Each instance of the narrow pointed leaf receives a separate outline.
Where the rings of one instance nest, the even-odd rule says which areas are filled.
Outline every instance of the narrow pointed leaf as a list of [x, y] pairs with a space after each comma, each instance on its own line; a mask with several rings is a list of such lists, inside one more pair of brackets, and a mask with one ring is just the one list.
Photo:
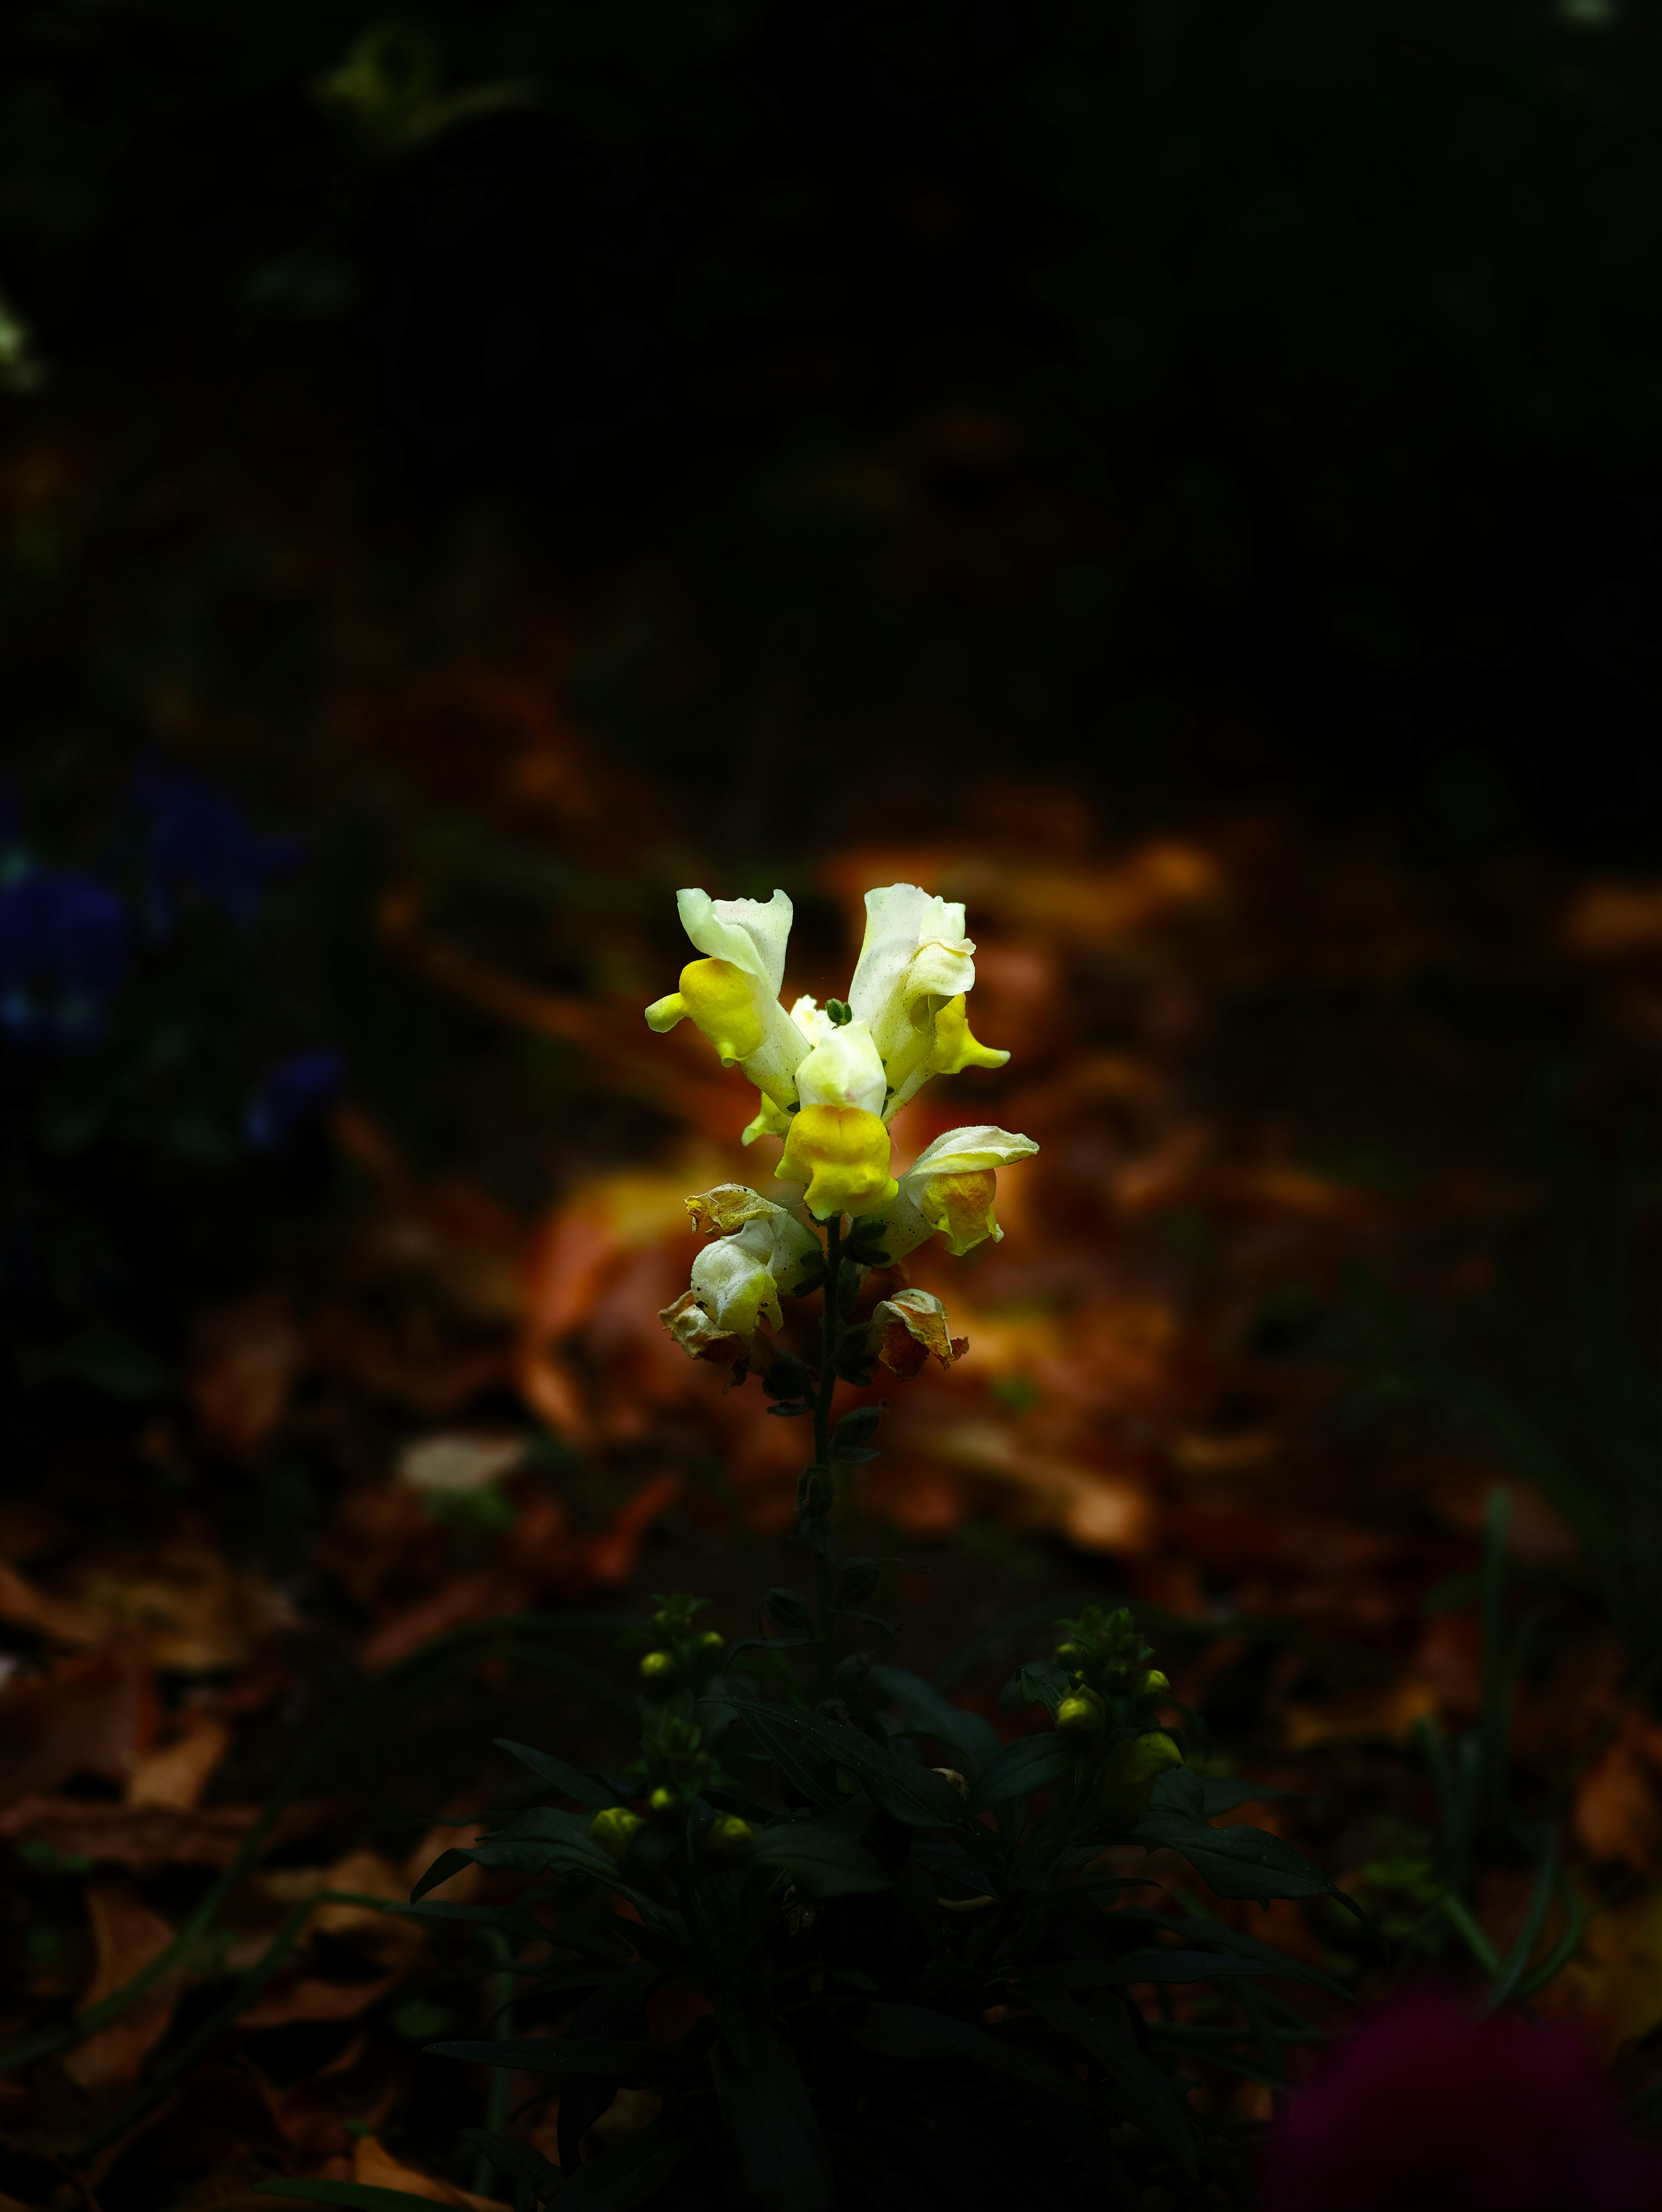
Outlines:
[[955, 1749], [965, 1762], [965, 1771], [973, 1779], [1003, 1748], [996, 1729], [983, 1717], [954, 1705], [922, 1678], [897, 1665], [880, 1662], [873, 1664], [872, 1674], [893, 1700], [910, 1725]]
[[1003, 1747], [981, 1772], [968, 1804], [971, 1813], [989, 1808], [1050, 1784], [1072, 1769], [1075, 1759], [1073, 1747], [1059, 1732], [1049, 1731], [1043, 1734], [1020, 1737]]
[[951, 1784], [939, 1776], [876, 1745], [859, 1730], [820, 1714], [760, 1701], [745, 1710], [745, 1723], [776, 1758], [796, 1739], [807, 1743], [824, 1757], [854, 1775], [873, 1800], [896, 1818], [914, 1826], [956, 1826], [965, 1818], [965, 1804]]
[[575, 1768], [563, 1759], [510, 1740], [495, 1739], [496, 1747], [505, 1750], [531, 1771], [581, 1804], [597, 1811], [618, 1802], [618, 1792], [608, 1784]]

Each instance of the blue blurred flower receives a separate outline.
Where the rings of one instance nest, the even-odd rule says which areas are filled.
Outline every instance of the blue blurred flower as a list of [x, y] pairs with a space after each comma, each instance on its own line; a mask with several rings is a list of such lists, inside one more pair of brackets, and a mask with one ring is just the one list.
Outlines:
[[241, 924], [253, 920], [269, 882], [301, 864], [304, 849], [293, 839], [263, 835], [253, 828], [234, 798], [210, 785], [147, 758], [136, 769], [129, 789], [131, 803], [145, 821], [148, 832], [147, 918], [155, 934], [164, 935], [176, 925], [181, 908], [193, 896]]
[[103, 1036], [105, 1007], [125, 980], [131, 961], [132, 933], [129, 913], [116, 891], [94, 878], [70, 871], [36, 868], [16, 877], [0, 890], [0, 1025], [27, 1041], [71, 1047], [95, 1044]]
[[272, 1064], [262, 1075], [248, 1103], [245, 1119], [245, 1139], [252, 1150], [267, 1152], [279, 1148], [307, 1121], [338, 1093], [345, 1077], [343, 1056], [332, 1047], [301, 1050]]

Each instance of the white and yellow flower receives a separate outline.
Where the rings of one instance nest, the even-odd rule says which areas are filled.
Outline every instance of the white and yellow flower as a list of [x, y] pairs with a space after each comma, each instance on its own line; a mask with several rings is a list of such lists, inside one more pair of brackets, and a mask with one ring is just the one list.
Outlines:
[[868, 1214], [885, 1206], [898, 1194], [898, 1184], [891, 1173], [889, 1132], [880, 1115], [887, 1089], [884, 1066], [868, 1023], [855, 1018], [840, 1025], [823, 1016], [818, 1041], [796, 1068], [800, 1098], [775, 1175], [782, 1182], [805, 1183], [807, 1210], [818, 1219]]
[[792, 902], [782, 890], [776, 890], [770, 902], [711, 899], [703, 890], [685, 889], [677, 893], [679, 912], [688, 938], [703, 956], [681, 970], [679, 989], [645, 1009], [648, 1026], [662, 1034], [689, 1017], [715, 1047], [724, 1066], [738, 1065], [778, 1110], [796, 1102], [795, 1069], [810, 1050], [808, 1041], [779, 1002], [787, 946], [793, 915]]
[[[956, 1255], [1001, 1233], [992, 1212], [995, 1167], [1037, 1149], [1029, 1139], [981, 1127], [937, 1139], [902, 1180], [892, 1175], [888, 1122], [933, 1074], [1003, 1066], [1009, 1054], [982, 1046], [969, 1030], [965, 1006], [975, 981], [974, 945], [965, 934], [965, 909], [908, 883], [867, 893], [867, 930], [846, 1005], [799, 997], [788, 1013], [779, 1001], [793, 906], [782, 890], [769, 901], [713, 899], [700, 889], [677, 893], [683, 927], [701, 956], [682, 969], [679, 989], [646, 1009], [648, 1024], [661, 1032], [689, 1018], [715, 1045], [725, 1066], [740, 1066], [762, 1092], [760, 1109], [743, 1134], [746, 1145], [764, 1133], [785, 1139], [777, 1178], [805, 1186], [806, 1210], [819, 1221], [893, 1211], [887, 1243], [896, 1258], [939, 1232]], [[724, 1257], [701, 1255], [703, 1288], [720, 1310], [743, 1310], [744, 1253], [766, 1257], [754, 1240]]]
[[885, 1070], [886, 1097], [882, 1111], [886, 1121], [911, 1100], [932, 1074], [959, 1073], [965, 1066], [999, 1067], [1008, 1062], [1009, 1053], [982, 1046], [969, 1030], [965, 1001], [975, 981], [974, 944], [965, 933], [965, 908], [905, 883], [867, 892], [867, 928], [848, 1000], [854, 1018], [869, 1028]]
[[691, 1358], [709, 1358], [715, 1345], [734, 1338], [747, 1352], [764, 1318], [776, 1329], [783, 1325], [779, 1296], [794, 1294], [819, 1261], [819, 1245], [813, 1232], [784, 1209], [744, 1186], [730, 1182], [685, 1200], [695, 1229], [716, 1234], [693, 1261], [690, 1290], [660, 1317]]
[[1037, 1153], [1038, 1147], [1032, 1139], [989, 1125], [975, 1125], [947, 1132], [928, 1145], [898, 1182], [897, 1200], [886, 1214], [881, 1239], [884, 1253], [891, 1261], [902, 1258], [936, 1233], [942, 1235], [953, 1256], [961, 1256], [985, 1240], [1001, 1241], [1004, 1233], [994, 1216], [997, 1169]]

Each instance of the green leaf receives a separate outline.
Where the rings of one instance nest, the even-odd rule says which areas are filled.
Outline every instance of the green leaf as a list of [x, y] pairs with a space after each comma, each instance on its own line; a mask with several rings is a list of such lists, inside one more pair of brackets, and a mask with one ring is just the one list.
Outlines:
[[879, 1455], [868, 1447], [886, 1407], [881, 1403], [855, 1407], [842, 1416], [831, 1437], [830, 1455], [832, 1460], [857, 1464]]
[[519, 1814], [481, 1844], [472, 1847], [472, 1856], [481, 1866], [535, 1872], [545, 1866], [574, 1868], [597, 1879], [615, 1880], [616, 1864], [609, 1853], [590, 1836], [591, 1818], [555, 1808], [536, 1807]]
[[825, 1757], [855, 1777], [874, 1802], [896, 1818], [914, 1826], [958, 1826], [965, 1816], [965, 1806], [950, 1784], [921, 1765], [881, 1748], [857, 1729], [819, 1714], [760, 1701], [745, 1711], [745, 1720], [753, 1734], [777, 1757], [776, 1746], [799, 1736]]
[[425, 2046], [431, 2054], [468, 2063], [531, 2072], [587, 2074], [627, 2086], [648, 2087], [661, 2081], [665, 2075], [688, 2063], [679, 2046], [642, 2040], [592, 2037], [568, 2037], [496, 2041], [441, 2041]]
[[1080, 2101], [1090, 2101], [1077, 2077], [1034, 2051], [989, 2033], [977, 2026], [922, 2007], [875, 2003], [867, 2007], [852, 2039], [877, 2055], [903, 2060], [946, 2057], [967, 2060], [1012, 2076], [1044, 2091]]
[[893, 1700], [910, 1726], [953, 1747], [964, 1760], [965, 1771], [972, 1779], [1003, 1748], [995, 1729], [981, 1716], [953, 1705], [923, 1679], [897, 1665], [880, 1662], [873, 1663], [872, 1676]]
[[555, 1940], [522, 1905], [490, 1906], [454, 1904], [445, 1901], [431, 1900], [415, 1904], [387, 1904], [381, 1909], [389, 1915], [473, 1924], [495, 1928], [521, 1943], [533, 1942], [551, 1942]]
[[506, 1751], [533, 1772], [578, 1802], [595, 1810], [604, 1809], [618, 1802], [618, 1792], [608, 1784], [575, 1769], [563, 1759], [510, 1740], [494, 1739], [495, 1746]]
[[740, 1702], [737, 1708], [739, 1721], [751, 1730], [759, 1746], [788, 1780], [808, 1802], [827, 1811], [843, 1802], [836, 1784], [834, 1769], [824, 1760], [814, 1757], [789, 1731], [769, 1728], [769, 1717], [776, 1715], [782, 1709], [758, 1698]]
[[1110, 2013], [1093, 2013], [1050, 1987], [1025, 1979], [1012, 1983], [1012, 1994], [1050, 2024], [1078, 2042], [1111, 2075], [1124, 2098], [1127, 2114], [1162, 2145], [1193, 2175], [1196, 2158], [1192, 2114], [1172, 2080], [1139, 2047], [1123, 2007]]
[[799, 1885], [819, 1898], [878, 1892], [888, 1887], [888, 1878], [873, 1856], [850, 1838], [828, 1827], [808, 1823], [782, 1822], [758, 1832], [753, 1857], [786, 1870]]
[[469, 1850], [454, 1847], [441, 1853], [426, 1869], [411, 1891], [410, 1903], [414, 1904], [455, 1873], [473, 1863], [473, 1852]]
[[835, 1583], [835, 1594], [837, 1603], [858, 1606], [868, 1603], [876, 1593], [880, 1583], [881, 1570], [877, 1560], [863, 1555], [855, 1555], [844, 1559], [837, 1568]]
[[1178, 1850], [1219, 1896], [1254, 1900], [1332, 1894], [1355, 1911], [1354, 1903], [1324, 1875], [1290, 1845], [1268, 1832], [1245, 1826], [1215, 1828], [1178, 1812], [1153, 1808], [1142, 1814], [1131, 1832], [1131, 1839], [1154, 1849], [1164, 1846]]
[[1048, 1785], [1072, 1769], [1075, 1763], [1074, 1747], [1060, 1732], [1048, 1731], [1042, 1734], [1020, 1737], [1003, 1747], [982, 1773], [970, 1798], [968, 1810], [972, 1813], [990, 1808]]
[[812, 1631], [814, 1625], [813, 1613], [807, 1601], [800, 1593], [787, 1588], [776, 1586], [767, 1589], [763, 1601], [764, 1607], [771, 1621], [785, 1631]]
[[1006, 1711], [1015, 1711], [1024, 1705], [1044, 1704], [1054, 1720], [1058, 1705], [1069, 1692], [1068, 1676], [1061, 1668], [1047, 1662], [1025, 1664], [1001, 1697], [1001, 1703]]
[[563, 2212], [630, 2212], [651, 2202], [667, 2179], [694, 2148], [692, 2139], [685, 2135], [667, 2136], [661, 2123], [655, 2123], [587, 2160], [565, 2179], [554, 2201]]
[[1154, 1780], [1148, 1801], [1152, 1807], [1172, 1809], [1206, 1821], [1244, 1802], [1287, 1797], [1294, 1793], [1271, 1785], [1250, 1784], [1236, 1778], [1205, 1775], [1185, 1766], [1167, 1769]]
[[740, 2064], [726, 2041], [719, 2041], [711, 2051], [711, 2063], [726, 2131], [734, 2146], [743, 2182], [758, 2212], [835, 2212], [835, 2188], [819, 2127], [795, 2060], [758, 2021], [745, 2021], [749, 2062]]
[[522, 2140], [506, 2137], [484, 2129], [466, 2128], [459, 2131], [460, 2140], [475, 2147], [498, 2171], [516, 2178], [556, 2186], [561, 2170], [533, 2145]]

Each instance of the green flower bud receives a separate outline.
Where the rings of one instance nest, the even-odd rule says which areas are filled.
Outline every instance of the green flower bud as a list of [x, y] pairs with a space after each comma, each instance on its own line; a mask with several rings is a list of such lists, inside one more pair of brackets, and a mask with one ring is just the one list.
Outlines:
[[712, 1630], [703, 1632], [698, 1639], [700, 1649], [710, 1653], [717, 1652], [725, 1648], [725, 1639], [720, 1632]]
[[1141, 1735], [1134, 1741], [1118, 1765], [1117, 1779], [1129, 1788], [1137, 1788], [1152, 1784], [1162, 1771], [1183, 1765], [1183, 1753], [1172, 1738], [1160, 1730]]
[[646, 1654], [640, 1662], [639, 1673], [648, 1688], [667, 1690], [677, 1671], [676, 1662], [673, 1654], [666, 1650], [656, 1650]]
[[703, 1840], [705, 1849], [721, 1854], [733, 1854], [743, 1850], [753, 1841], [753, 1831], [750, 1824], [737, 1815], [729, 1814], [718, 1818], [704, 1831]]
[[1138, 1697], [1148, 1698], [1164, 1695], [1171, 1690], [1170, 1680], [1165, 1673], [1157, 1669], [1151, 1669], [1143, 1675], [1137, 1686]]
[[617, 1858], [622, 1858], [633, 1836], [644, 1824], [642, 1817], [623, 1807], [613, 1807], [597, 1813], [590, 1826], [589, 1836]]
[[678, 1802], [677, 1794], [673, 1789], [661, 1785], [652, 1790], [648, 1802], [651, 1810], [655, 1814], [662, 1814], [672, 1810]]
[[1070, 1669], [1082, 1662], [1088, 1656], [1086, 1649], [1076, 1642], [1068, 1641], [1056, 1647], [1054, 1656], [1057, 1664]]
[[1056, 1727], [1072, 1736], [1091, 1735], [1100, 1731], [1105, 1723], [1105, 1711], [1101, 1699], [1092, 1691], [1086, 1689], [1062, 1700], [1056, 1711]]

